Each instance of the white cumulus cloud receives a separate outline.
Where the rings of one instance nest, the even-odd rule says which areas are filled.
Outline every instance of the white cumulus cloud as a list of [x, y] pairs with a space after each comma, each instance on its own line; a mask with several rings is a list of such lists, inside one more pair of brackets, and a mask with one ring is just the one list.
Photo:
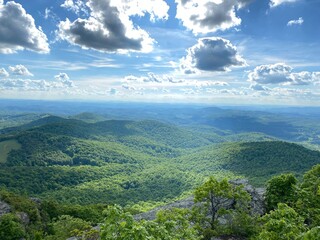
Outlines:
[[315, 84], [320, 82], [320, 72], [310, 72], [306, 71], [298, 72], [294, 72], [292, 67], [283, 63], [275, 63], [277, 64], [263, 65], [257, 66], [254, 70], [249, 72], [248, 77], [248, 81], [253, 82], [259, 84], [271, 84], [292, 85], [306, 85]]
[[54, 76], [54, 77], [56, 81], [62, 83], [64, 85], [69, 87], [73, 87], [74, 85], [73, 81], [70, 80], [69, 76], [65, 73], [60, 73]]
[[192, 30], [194, 34], [214, 32], [218, 30], [225, 30], [229, 28], [237, 26], [241, 24], [241, 19], [237, 16], [236, 11], [242, 8], [253, 0], [174, 0], [177, 4], [177, 13], [176, 18], [178, 18], [186, 28]]
[[139, 15], [140, 16], [148, 12], [153, 20], [160, 18], [166, 19], [168, 8], [163, 8], [168, 5], [163, 0], [155, 0], [146, 2], [142, 1], [108, 0], [103, 1], [99, 0], [89, 0], [86, 4], [90, 12], [90, 16], [87, 18], [78, 18], [74, 21], [71, 21], [67, 18], [66, 20], [59, 23], [59, 29], [58, 34], [61, 39], [67, 41], [72, 44], [77, 45], [85, 49], [92, 49], [104, 52], [115, 52], [124, 53], [132, 51], [141, 52], [151, 52], [154, 41], [147, 32], [139, 27], [134, 25], [129, 16]]
[[236, 47], [232, 45], [230, 41], [226, 39], [217, 37], [200, 38], [197, 44], [187, 50], [187, 56], [186, 56], [180, 60], [180, 68], [185, 74], [189, 74], [196, 73], [200, 70], [201, 71], [226, 71], [230, 70], [230, 67], [237, 66], [245, 66], [246, 64], [245, 60], [238, 54]]
[[19, 50], [23, 50], [25, 49], [33, 51], [40, 53], [47, 53], [50, 51], [47, 37], [42, 31], [41, 27], [36, 27], [34, 18], [26, 12], [22, 5], [13, 1], [9, 1], [4, 4], [2, 0], [0, 3], [0, 53], [11, 54], [9, 53], [14, 53]]
[[291, 85], [308, 85], [313, 83], [317, 84], [320, 83], [320, 72], [313, 72], [303, 71], [301, 72], [293, 73], [292, 72], [290, 76], [292, 80]]
[[9, 66], [10, 73], [11, 71], [13, 75], [20, 76], [32, 76], [34, 75], [30, 72], [29, 71], [24, 65], [18, 65], [14, 66]]

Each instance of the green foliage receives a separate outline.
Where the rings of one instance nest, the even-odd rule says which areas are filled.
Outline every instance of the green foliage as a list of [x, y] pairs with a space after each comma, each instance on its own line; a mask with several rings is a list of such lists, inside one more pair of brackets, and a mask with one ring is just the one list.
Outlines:
[[297, 180], [293, 174], [281, 174], [283, 175], [276, 176], [270, 179], [267, 183], [265, 201], [266, 199], [266, 206], [268, 211], [272, 210], [276, 208], [278, 203], [285, 203], [290, 206], [292, 206], [296, 200], [297, 196], [296, 189]]
[[107, 205], [100, 204], [94, 205], [72, 205], [60, 204], [54, 200], [45, 200], [41, 202], [41, 206], [40, 207], [43, 213], [47, 214], [46, 215], [41, 217], [46, 217], [48, 222], [55, 219], [62, 215], [68, 215], [75, 218], [79, 218], [86, 221], [91, 223], [92, 224], [96, 224], [100, 223], [103, 219], [102, 213], [103, 211], [107, 206]]
[[136, 240], [178, 240], [182, 239], [189, 240], [195, 240], [200, 239], [197, 235], [196, 231], [192, 228], [189, 221], [185, 218], [189, 213], [183, 210], [173, 210], [166, 212], [160, 212], [157, 217], [156, 221], [135, 221], [132, 215], [126, 212], [119, 206], [115, 205], [116, 206], [110, 206], [104, 213], [106, 216], [105, 223], [101, 226], [101, 230], [100, 232], [102, 240], [125, 240], [129, 239]]
[[227, 222], [229, 223], [224, 226], [220, 226], [221, 231], [228, 235], [233, 235], [237, 236], [248, 237], [256, 235], [258, 233], [259, 229], [257, 225], [257, 222], [260, 216], [254, 215], [248, 211], [249, 210], [241, 207], [236, 209], [236, 211], [233, 211], [229, 221]]
[[20, 239], [26, 236], [26, 234], [24, 228], [19, 219], [16, 215], [12, 214], [6, 214], [0, 217], [0, 239], [3, 240], [15, 240]]
[[247, 178], [255, 185], [263, 186], [270, 177], [275, 175], [287, 172], [291, 172], [298, 176], [302, 174], [320, 161], [320, 152], [307, 149], [296, 144], [276, 141], [267, 141], [263, 142], [224, 143], [212, 145], [208, 147], [201, 148], [177, 158], [175, 162], [175, 167], [179, 167], [180, 169], [184, 169], [208, 176], [223, 170], [223, 174], [228, 174], [231, 179], [239, 176]]
[[286, 240], [294, 239], [298, 236], [305, 231], [304, 221], [302, 217], [300, 217], [298, 213], [292, 208], [283, 203], [279, 203], [277, 209], [272, 211], [264, 216], [262, 218], [263, 225], [260, 233], [256, 239], [267, 240], [283, 240], [288, 239]]
[[[202, 231], [205, 238], [209, 238], [214, 235], [221, 233], [219, 230], [220, 225], [219, 220], [222, 216], [230, 215], [235, 216], [235, 220], [237, 218], [234, 213], [240, 214], [241, 213], [247, 216], [249, 213], [246, 209], [249, 209], [249, 202], [251, 198], [247, 192], [243, 190], [243, 186], [236, 186], [231, 184], [225, 179], [219, 181], [213, 177], [211, 177], [204, 184], [196, 189], [194, 193], [194, 199], [195, 203], [201, 203], [194, 208], [194, 217], [197, 228]], [[230, 226], [229, 230], [234, 229], [239, 233], [241, 231], [235, 227]], [[230, 209], [230, 205], [234, 207]]]
[[125, 213], [121, 207], [116, 205], [117, 206], [112, 206], [107, 209], [104, 213], [106, 219], [103, 225], [102, 224], [100, 232], [102, 240], [126, 240], [124, 239], [142, 240], [150, 238], [150, 232], [149, 234], [146, 227], [143, 223], [141, 224], [138, 222], [134, 221], [133, 217], [129, 213]]
[[[285, 174], [272, 178], [267, 185], [272, 187], [272, 192], [279, 202], [276, 208], [260, 218], [251, 214], [249, 203], [250, 197], [241, 185], [233, 185], [225, 179], [221, 180], [211, 177], [202, 185], [195, 190], [195, 201], [197, 205], [193, 210], [185, 209], [173, 209], [159, 211], [154, 221], [136, 221], [132, 215], [117, 205], [64, 205], [52, 200], [45, 200], [37, 204], [25, 197], [2, 190], [0, 195], [2, 200], [10, 204], [13, 212], [0, 217], [0, 239], [18, 239], [22, 237], [29, 239], [63, 240], [72, 236], [77, 236], [82, 239], [97, 239], [99, 233], [91, 227], [105, 221], [101, 226], [101, 239], [118, 239], [125, 240], [129, 239], [154, 240], [187, 240], [210, 239], [214, 236], [235, 236], [263, 240], [317, 240], [319, 235], [318, 214], [318, 192], [319, 164], [305, 174], [302, 184], [296, 183], [296, 179], [290, 174]], [[17, 212], [26, 212], [30, 217], [30, 223], [23, 225], [18, 217]], [[280, 192], [285, 187], [293, 189], [296, 197], [281, 196]], [[161, 177], [157, 175], [149, 175], [155, 177], [152, 182]], [[289, 206], [281, 201], [288, 202], [293, 206]], [[170, 175], [162, 176], [165, 180]], [[143, 180], [146, 176], [141, 176]], [[305, 201], [305, 205], [300, 204]]]
[[320, 226], [316, 227], [315, 227], [304, 233], [296, 239], [299, 240], [316, 240], [320, 238]]
[[223, 161], [222, 166], [229, 170], [242, 175], [248, 176], [251, 181], [262, 186], [271, 176], [287, 172], [291, 172], [300, 175], [302, 174], [320, 161], [320, 152], [307, 149], [299, 145], [285, 142], [273, 141], [269, 141], [265, 142], [236, 143], [231, 145], [226, 150], [230, 153]]
[[306, 222], [310, 227], [320, 226], [320, 196], [319, 192], [320, 186], [320, 163], [304, 174], [303, 180], [301, 184], [299, 194], [299, 198], [297, 202], [297, 210], [300, 214], [306, 218]]
[[171, 239], [178, 240], [182, 239], [189, 240], [187, 239], [194, 240], [201, 239], [201, 237], [198, 232], [192, 224], [191, 222], [192, 214], [191, 210], [187, 209], [186, 209], [172, 208], [174, 209], [167, 210], [163, 210], [158, 212], [157, 215], [155, 222], [156, 222], [160, 225], [164, 226], [165, 230], [170, 234]]
[[72, 217], [67, 215], [62, 215], [52, 223], [53, 234], [46, 237], [45, 236], [45, 240], [64, 240], [73, 236], [81, 236], [91, 229], [91, 225], [87, 222], [81, 219]]

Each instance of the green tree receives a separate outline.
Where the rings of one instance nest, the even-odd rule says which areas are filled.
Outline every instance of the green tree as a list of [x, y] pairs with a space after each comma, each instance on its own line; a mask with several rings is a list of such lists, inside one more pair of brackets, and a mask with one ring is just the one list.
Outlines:
[[67, 215], [62, 215], [55, 221], [52, 224], [54, 235], [47, 236], [45, 239], [48, 240], [64, 240], [73, 236], [82, 236], [86, 231], [90, 231], [91, 227], [89, 223], [81, 219], [72, 217]]
[[[149, 239], [149, 234], [145, 226], [135, 221], [130, 213], [125, 213], [120, 206], [116, 205], [114, 206], [109, 206], [104, 212], [106, 218], [104, 224], [100, 226], [102, 227], [100, 232], [102, 240], [126, 240], [124, 239], [140, 240]], [[150, 229], [154, 226], [149, 226]]]
[[210, 177], [208, 181], [201, 186], [196, 189], [194, 194], [195, 198], [194, 199], [195, 203], [199, 203], [195, 208], [195, 212], [194, 216], [196, 224], [198, 225], [198, 229], [203, 231], [203, 235], [207, 238], [213, 235], [217, 234], [216, 231], [219, 225], [218, 219], [224, 215], [231, 215], [236, 211], [244, 210], [249, 208], [250, 195], [244, 190], [242, 185], [237, 186], [231, 184], [225, 179], [219, 181], [213, 177]]
[[266, 193], [266, 200], [265, 198], [267, 210], [268, 211], [272, 210], [276, 208], [278, 203], [285, 203], [291, 206], [293, 205], [296, 200], [296, 190], [297, 180], [293, 174], [289, 173], [290, 174], [282, 174], [278, 176], [276, 176], [272, 178], [267, 182]]
[[189, 240], [195, 240], [200, 239], [200, 237], [198, 231], [192, 225], [190, 220], [191, 218], [191, 211], [188, 209], [173, 208], [175, 209], [166, 210], [162, 210], [157, 213], [156, 221], [159, 225], [163, 226], [170, 236], [170, 239], [175, 240], [182, 240], [180, 239]]
[[297, 210], [301, 215], [305, 217], [307, 224], [311, 227], [320, 226], [320, 163], [304, 174], [303, 180], [300, 186], [299, 197], [296, 204]]
[[0, 239], [3, 240], [14, 240], [23, 238], [26, 234], [23, 226], [20, 222], [19, 218], [15, 215], [10, 213], [2, 216], [1, 215], [0, 222]]
[[261, 240], [287, 240], [296, 239], [299, 235], [305, 231], [304, 220], [294, 209], [283, 203], [279, 203], [276, 210], [271, 210], [269, 214], [264, 215], [261, 220], [263, 224], [260, 234], [258, 235], [256, 239]]
[[131, 214], [123, 211], [122, 207], [115, 205], [117, 206], [111, 206], [105, 211], [106, 217], [105, 223], [101, 227], [100, 235], [102, 240], [177, 240], [195, 240], [200, 239], [197, 235], [197, 233], [188, 220], [190, 212], [187, 212], [187, 210], [181, 209], [170, 210], [164, 211], [160, 211], [155, 221], [135, 221]]

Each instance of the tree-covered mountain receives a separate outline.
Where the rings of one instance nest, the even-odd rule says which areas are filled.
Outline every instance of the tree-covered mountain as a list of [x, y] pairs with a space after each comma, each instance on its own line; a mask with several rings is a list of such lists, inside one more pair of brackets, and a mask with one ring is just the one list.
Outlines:
[[[290, 172], [301, 180], [303, 172], [320, 163], [320, 152], [317, 144], [320, 128], [315, 115], [296, 115], [283, 112], [266, 112], [244, 109], [233, 109], [197, 106], [158, 106], [154, 109], [147, 105], [114, 107], [110, 105], [91, 109], [92, 105], [88, 104], [87, 108], [75, 108], [67, 111], [69, 104], [63, 105], [58, 110], [59, 114], [43, 113], [39, 104], [39, 110], [32, 114], [19, 112], [19, 108], [7, 109], [0, 114], [3, 120], [0, 126], [0, 201], [5, 200], [14, 206], [13, 212], [0, 218], [0, 227], [10, 223], [17, 229], [18, 233], [26, 232], [34, 234], [30, 239], [34, 239], [38, 231], [44, 231], [49, 239], [54, 239], [63, 226], [81, 226], [85, 229], [103, 219], [102, 210], [108, 206], [119, 204], [132, 213], [137, 213], [188, 196], [210, 176], [214, 176], [218, 181], [224, 178], [247, 178], [254, 186], [263, 186], [270, 177]], [[19, 220], [20, 205], [28, 209], [27, 213], [34, 218], [30, 227], [24, 229]], [[43, 204], [35, 206], [27, 197], [23, 199], [7, 190], [26, 196], [39, 197]], [[308, 205], [310, 211], [306, 216], [299, 212], [306, 220], [317, 215], [317, 209], [310, 208], [313, 202]], [[297, 201], [299, 210], [305, 203]], [[248, 219], [241, 217], [242, 212], [238, 217], [243, 220]], [[192, 232], [191, 236], [193, 240], [196, 235]], [[300, 193], [307, 194], [307, 190]], [[39, 219], [47, 223], [40, 223]]]
[[94, 203], [118, 203], [124, 205], [133, 205], [140, 202], [162, 202], [182, 196], [202, 182], [204, 178], [211, 175], [249, 178], [254, 184], [262, 185], [270, 176], [284, 172], [293, 171], [298, 175], [320, 161], [320, 153], [295, 144], [278, 141], [274, 141], [266, 135], [255, 133], [243, 133], [223, 136], [209, 131], [205, 132], [152, 120], [135, 121], [131, 120], [107, 120], [99, 122], [90, 122], [53, 116], [46, 116], [37, 120], [16, 128], [4, 129], [0, 139], [0, 145], [6, 146], [10, 151], [4, 152], [2, 157], [0, 173], [0, 184], [10, 189], [44, 198], [53, 198], [63, 202], [87, 204]]

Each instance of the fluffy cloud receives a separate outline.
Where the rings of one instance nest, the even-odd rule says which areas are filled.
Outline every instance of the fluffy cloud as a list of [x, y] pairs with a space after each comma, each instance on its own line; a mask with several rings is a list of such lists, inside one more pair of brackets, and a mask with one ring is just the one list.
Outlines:
[[46, 35], [42, 31], [41, 27], [37, 28], [34, 20], [32, 16], [26, 13], [25, 9], [19, 4], [13, 1], [9, 1], [5, 4], [0, 0], [0, 53], [10, 54], [11, 53], [15, 53], [16, 51], [25, 49], [41, 53], [47, 53], [50, 51], [49, 46]]
[[195, 73], [199, 70], [208, 71], [228, 71], [233, 66], [245, 66], [246, 64], [245, 60], [238, 54], [236, 47], [231, 44], [229, 40], [217, 37], [212, 37], [210, 38], [203, 38], [199, 39], [197, 44], [187, 50], [187, 56], [180, 60], [180, 68], [184, 73], [189, 74]]
[[169, 5], [164, 1], [162, 0], [151, 0], [147, 1], [135, 0], [117, 0], [117, 7], [119, 8], [128, 15], [131, 16], [143, 16], [147, 13], [151, 14], [150, 15], [150, 21], [154, 22], [157, 20], [167, 20], [168, 18]]
[[84, 1], [82, 0], [74, 0], [76, 1], [70, 0], [65, 0], [65, 1], [62, 5], [61, 3], [61, 7], [65, 8], [70, 11], [75, 12], [73, 13], [80, 14], [82, 12], [86, 14], [88, 14], [88, 10], [86, 5]]
[[272, 7], [276, 7], [282, 4], [287, 3], [291, 3], [299, 1], [297, 0], [271, 0], [270, 2], [270, 6]]
[[269, 65], [262, 65], [257, 67], [252, 71], [248, 74], [249, 81], [264, 84], [275, 84], [291, 82], [290, 75], [292, 68], [289, 66], [283, 63], [275, 63], [277, 64]]
[[248, 81], [253, 82], [260, 84], [272, 84], [293, 85], [307, 85], [320, 82], [320, 72], [309, 72], [305, 71], [301, 72], [293, 72], [293, 68], [283, 63], [275, 63], [277, 64], [265, 65], [257, 66], [253, 71], [249, 72], [248, 77]]
[[320, 72], [313, 72], [303, 71], [301, 72], [295, 73], [291, 73], [290, 77], [292, 80], [293, 81], [289, 83], [292, 85], [308, 85], [314, 83], [320, 83]]
[[130, 51], [149, 52], [151, 51], [154, 40], [150, 38], [149, 33], [134, 25], [129, 16], [137, 15], [141, 16], [148, 12], [153, 20], [160, 18], [167, 18], [167, 13], [168, 8], [163, 8], [168, 5], [162, 0], [156, 0], [145, 2], [136, 0], [132, 1], [126, 0], [107, 0], [103, 1], [99, 0], [89, 0], [86, 5], [90, 10], [90, 15], [87, 19], [79, 18], [72, 22], [68, 19], [59, 23], [59, 29], [58, 33], [60, 38], [69, 42], [72, 44], [78, 45], [85, 49], [92, 49], [104, 52], [126, 52]]
[[40, 91], [61, 90], [65, 90], [71, 87], [69, 83], [67, 83], [59, 81], [52, 81], [40, 80], [20, 79], [6, 79], [0, 81], [0, 89], [3, 90], [24, 91]]
[[33, 76], [33, 74], [29, 72], [29, 70], [23, 65], [18, 65], [14, 66], [9, 66], [10, 73], [11, 71], [13, 75], [20, 76]]
[[201, 33], [205, 33], [214, 32], [218, 30], [223, 30], [240, 25], [242, 20], [236, 15], [236, 11], [251, 2], [253, 0], [186, 0], [174, 0], [177, 4], [177, 13], [176, 18], [180, 19], [185, 27], [191, 30], [196, 34]]
[[7, 69], [1, 68], [0, 69], [0, 77], [6, 77], [4, 78], [9, 77], [9, 73], [5, 70]]
[[287, 24], [287, 26], [300, 25], [302, 25], [304, 21], [302, 17], [298, 17], [300, 18], [296, 20], [290, 20]]
[[59, 74], [54, 76], [54, 77], [56, 80], [56, 81], [61, 83], [66, 86], [71, 87], [73, 87], [74, 86], [73, 81], [70, 80], [69, 76], [65, 73], [59, 73]]

